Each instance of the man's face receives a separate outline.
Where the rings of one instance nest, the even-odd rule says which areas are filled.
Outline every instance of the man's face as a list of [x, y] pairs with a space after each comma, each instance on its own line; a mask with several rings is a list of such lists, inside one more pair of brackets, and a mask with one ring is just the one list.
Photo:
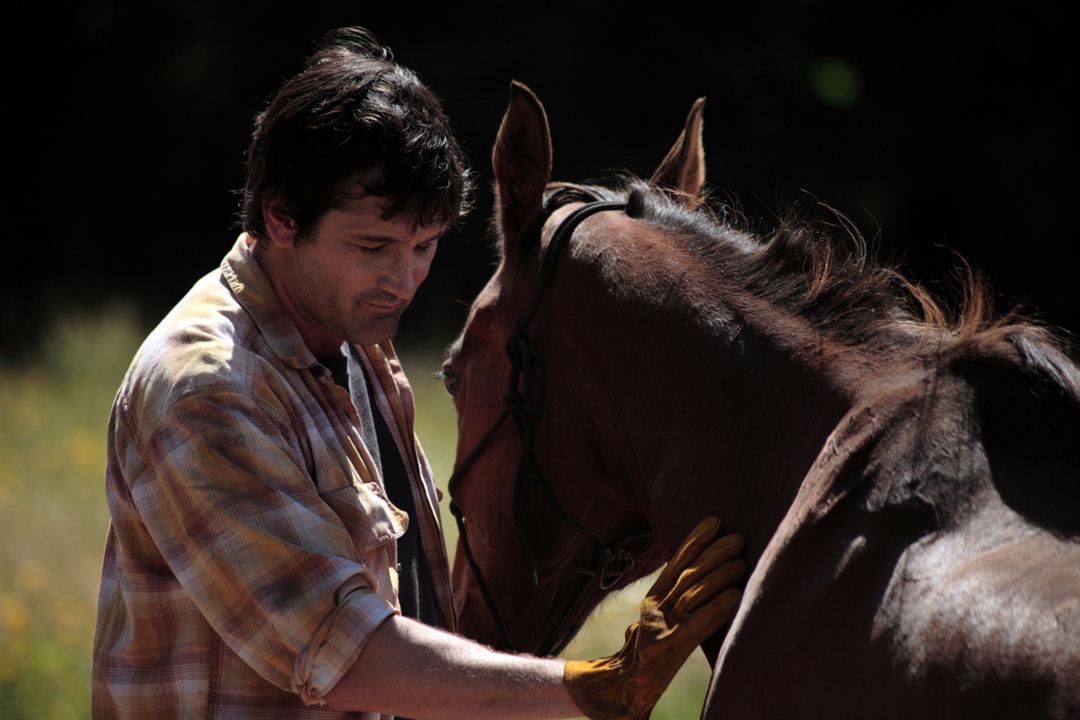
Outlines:
[[438, 239], [445, 229], [443, 224], [414, 226], [413, 219], [406, 216], [382, 219], [381, 198], [367, 196], [350, 202], [344, 209], [332, 209], [322, 215], [309, 238], [295, 245], [281, 275], [291, 302], [306, 322], [323, 328], [337, 337], [359, 344], [373, 344], [387, 340], [395, 334], [400, 317], [427, 275], [435, 253]]

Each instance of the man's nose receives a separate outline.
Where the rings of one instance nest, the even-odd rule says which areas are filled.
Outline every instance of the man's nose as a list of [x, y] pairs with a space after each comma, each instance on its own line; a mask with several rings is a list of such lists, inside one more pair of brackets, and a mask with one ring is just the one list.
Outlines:
[[416, 290], [419, 283], [411, 253], [396, 253], [392, 261], [380, 278], [379, 288], [384, 291], [393, 295], [400, 299], [411, 299]]

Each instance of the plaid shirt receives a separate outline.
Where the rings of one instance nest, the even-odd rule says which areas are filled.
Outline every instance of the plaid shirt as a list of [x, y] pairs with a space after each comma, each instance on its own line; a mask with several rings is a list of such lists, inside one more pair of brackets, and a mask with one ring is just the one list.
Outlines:
[[[106, 489], [112, 520], [106, 545], [93, 654], [92, 707], [94, 717], [342, 718], [320, 700], [358, 657], [374, 628], [396, 611], [396, 543], [410, 519], [389, 502], [359, 428], [359, 416], [349, 396], [315, 360], [281, 306], [242, 234], [218, 270], [201, 279], [143, 343], [118, 391], [110, 420]], [[356, 348], [374, 383], [373, 408], [386, 418], [411, 480], [421, 540], [446, 628], [456, 628], [435, 488], [429, 467], [413, 433], [413, 396], [390, 343]]]

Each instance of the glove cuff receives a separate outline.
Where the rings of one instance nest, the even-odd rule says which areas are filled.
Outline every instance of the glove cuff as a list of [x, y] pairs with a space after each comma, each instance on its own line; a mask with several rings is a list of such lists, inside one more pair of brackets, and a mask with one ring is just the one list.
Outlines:
[[563, 679], [571, 698], [586, 717], [592, 720], [624, 720], [628, 718], [646, 717], [649, 715], [632, 714], [633, 710], [630, 706], [634, 698], [625, 696], [630, 688], [625, 679], [621, 663], [616, 657], [593, 660], [572, 660], [565, 663]]

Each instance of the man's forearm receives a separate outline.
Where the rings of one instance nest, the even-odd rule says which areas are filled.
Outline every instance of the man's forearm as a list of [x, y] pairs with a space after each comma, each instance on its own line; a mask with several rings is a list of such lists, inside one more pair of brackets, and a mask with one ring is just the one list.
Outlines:
[[325, 698], [334, 709], [381, 712], [428, 720], [443, 718], [508, 719], [580, 717], [581, 713], [569, 695], [563, 681], [564, 664], [562, 660], [503, 654], [471, 641], [399, 616], [391, 616], [371, 636], [357, 660]]

